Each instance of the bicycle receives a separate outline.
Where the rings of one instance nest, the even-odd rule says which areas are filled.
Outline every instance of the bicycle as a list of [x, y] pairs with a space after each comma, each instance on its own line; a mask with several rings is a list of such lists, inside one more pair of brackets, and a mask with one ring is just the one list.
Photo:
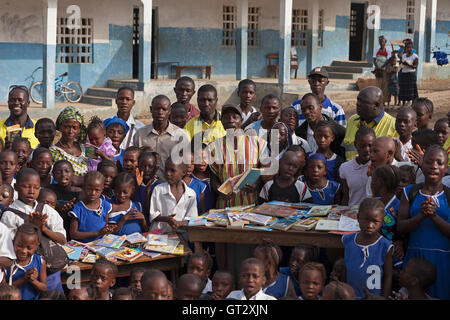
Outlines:
[[[63, 82], [64, 77], [68, 76], [68, 72], [65, 72], [57, 77], [55, 80], [55, 96], [58, 97], [63, 94], [65, 98], [68, 102], [79, 102], [83, 96], [83, 91], [81, 85], [76, 81], [69, 81], [64, 85]], [[42, 104], [43, 82], [41, 81], [35, 81], [30, 87], [30, 97], [32, 101], [38, 104]], [[34, 73], [38, 70], [43, 68], [38, 66], [27, 79], [30, 78], [34, 80]]]

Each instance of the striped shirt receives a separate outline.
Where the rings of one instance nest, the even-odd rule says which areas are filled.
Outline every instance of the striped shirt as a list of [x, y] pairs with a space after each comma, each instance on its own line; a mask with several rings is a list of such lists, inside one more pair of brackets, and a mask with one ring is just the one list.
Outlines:
[[[212, 173], [218, 177], [220, 184], [224, 183], [228, 178], [236, 176], [254, 167], [258, 167], [261, 157], [268, 155], [267, 150], [267, 145], [266, 141], [255, 136], [250, 136], [240, 135], [238, 137], [237, 150], [234, 149], [234, 142], [232, 138], [228, 144], [226, 137], [217, 139], [208, 146], [208, 150], [211, 158], [209, 162]], [[257, 203], [257, 192], [248, 193], [244, 191], [240, 191], [231, 200], [226, 200], [218, 198], [215, 207], [219, 209], [229, 207], [250, 205]]]
[[[346, 127], [347, 123], [346, 117], [343, 108], [339, 105], [335, 103], [325, 95], [325, 100], [321, 103], [322, 107], [322, 113], [328, 116], [335, 121], [341, 126]], [[292, 102], [292, 107], [295, 108], [299, 116], [299, 120], [298, 124], [299, 126], [306, 120], [305, 116], [301, 113], [301, 99]]]

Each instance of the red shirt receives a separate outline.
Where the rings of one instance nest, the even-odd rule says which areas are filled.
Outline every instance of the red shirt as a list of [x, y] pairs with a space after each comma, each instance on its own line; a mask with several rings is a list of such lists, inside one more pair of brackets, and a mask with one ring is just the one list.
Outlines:
[[190, 108], [188, 115], [187, 122], [191, 119], [200, 114], [200, 111], [191, 104], [189, 104]]

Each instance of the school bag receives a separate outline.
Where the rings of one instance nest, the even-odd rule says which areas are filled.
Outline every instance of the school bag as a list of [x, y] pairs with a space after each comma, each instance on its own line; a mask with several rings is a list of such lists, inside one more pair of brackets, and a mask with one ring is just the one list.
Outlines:
[[[423, 186], [423, 183], [418, 183], [420, 184], [414, 184], [411, 188], [408, 195], [409, 202], [410, 208], [412, 204], [419, 191]], [[447, 201], [447, 202], [450, 206], [450, 188], [446, 187], [448, 186], [443, 185], [444, 194], [445, 194]]]
[[[69, 262], [67, 254], [63, 248], [59, 245], [50, 239], [42, 233], [40, 233], [40, 243], [36, 253], [42, 256], [46, 262], [47, 266], [47, 273], [52, 274], [63, 269]], [[14, 208], [8, 207], [2, 212], [10, 211], [17, 215], [25, 221], [23, 222], [29, 222], [30, 216], [23, 212]], [[38, 203], [35, 211], [43, 213], [42, 212], [44, 205], [43, 203]]]

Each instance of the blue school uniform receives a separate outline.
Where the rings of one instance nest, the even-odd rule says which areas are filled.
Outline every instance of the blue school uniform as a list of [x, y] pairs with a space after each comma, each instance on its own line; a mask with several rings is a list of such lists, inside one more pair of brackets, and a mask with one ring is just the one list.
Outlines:
[[[419, 226], [409, 233], [408, 247], [405, 254], [404, 265], [410, 259], [416, 257], [422, 257], [433, 263], [437, 271], [437, 278], [434, 284], [430, 286], [427, 292], [431, 297], [446, 300], [450, 299], [450, 239], [437, 228], [433, 221], [427, 218], [421, 222]], [[435, 214], [445, 221], [449, 222], [450, 218], [450, 209], [444, 191], [433, 195], [433, 201], [439, 205]], [[430, 196], [422, 194], [420, 190], [414, 199], [409, 211], [410, 218], [415, 217], [420, 211], [420, 207], [421, 203], [427, 200]], [[407, 199], [412, 185], [404, 187], [404, 192]]]
[[356, 237], [359, 233], [344, 235], [342, 241], [345, 249], [344, 254], [345, 263], [347, 272], [347, 283], [352, 286], [358, 300], [364, 297], [363, 287], [367, 287], [368, 291], [376, 295], [381, 296], [382, 292], [383, 276], [383, 267], [386, 255], [393, 245], [389, 240], [380, 235], [378, 239], [373, 243], [367, 246], [360, 245], [356, 243]]
[[[312, 189], [307, 186], [312, 198], [314, 204], [319, 205], [333, 205], [334, 203], [334, 197], [336, 193], [340, 186], [340, 185], [337, 181], [328, 180], [326, 185], [324, 188], [320, 189]], [[307, 185], [305, 176], [302, 176], [301, 180]]]
[[278, 299], [287, 295], [289, 279], [289, 276], [285, 274], [280, 272], [278, 277], [276, 281], [267, 287], [263, 289], [264, 293], [272, 296]]
[[119, 161], [123, 169], [123, 164], [124, 154], [125, 150], [124, 149], [120, 149], [120, 153], [114, 156], [113, 159], [114, 163], [116, 163], [116, 160], [119, 159]]
[[205, 204], [205, 210], [207, 211], [211, 209], [215, 208], [216, 202], [216, 198], [215, 194], [212, 190], [210, 183], [210, 179], [208, 178], [204, 179], [200, 179], [196, 177], [192, 174], [191, 176], [204, 183], [205, 183], [207, 188], [206, 188], [204, 192]]
[[[134, 202], [139, 202], [142, 208], [145, 208], [146, 204], [146, 195], [147, 185], [143, 183], [137, 188], [135, 195], [133, 199]], [[156, 178], [151, 184], [150, 187], [150, 198], [154, 188], [159, 184], [163, 183], [163, 181]]]
[[100, 195], [100, 199], [101, 199], [110, 203], [113, 203], [115, 201], [115, 197], [113, 192], [113, 195], [110, 197], [109, 197], [105, 195], [104, 194]]
[[192, 179], [188, 187], [189, 187], [195, 191], [196, 194], [197, 206], [199, 216], [203, 212], [200, 212], [200, 198], [202, 193], [206, 191], [207, 186], [205, 183], [191, 176]]
[[298, 280], [297, 280], [291, 272], [289, 267], [281, 267], [280, 270], [280, 272], [286, 275], [292, 280], [293, 286], [297, 296], [301, 296], [301, 292]]
[[395, 232], [395, 228], [397, 221], [397, 214], [400, 203], [400, 200], [394, 195], [391, 199], [386, 205], [384, 209], [385, 214], [382, 226], [380, 231], [384, 237], [391, 241], [395, 241], [399, 239]]
[[[120, 230], [114, 234], [121, 235], [128, 235], [137, 232], [141, 233], [143, 232], [140, 221], [142, 220], [134, 219], [133, 220], [129, 220], [125, 222]], [[124, 211], [112, 212], [110, 213], [108, 219], [108, 223], [117, 224], [122, 217], [129, 212], [134, 209], [138, 210], [138, 211], [142, 212], [142, 205], [138, 202], [131, 201], [129, 209]]]
[[[42, 260], [41, 256], [35, 253], [31, 258], [31, 260], [29, 264], [25, 266], [19, 266], [14, 262], [12, 266], [7, 270], [7, 278], [10, 283], [21, 278], [25, 277], [26, 271], [32, 268], [36, 269], [38, 273], [38, 280], [42, 267]], [[28, 282], [24, 282], [19, 288], [20, 292], [21, 292], [22, 300], [39, 300], [40, 291], [36, 289], [33, 285]]]
[[[99, 210], [94, 210], [88, 209], [82, 201], [75, 203], [74, 208], [68, 213], [77, 218], [79, 222], [78, 231], [83, 232], [90, 232], [97, 231], [103, 228], [106, 224], [106, 215], [110, 212], [112, 207], [111, 203], [101, 198], [100, 197], [101, 202]], [[80, 241], [85, 243], [99, 239], [100, 237], [94, 237], [81, 240]]]

